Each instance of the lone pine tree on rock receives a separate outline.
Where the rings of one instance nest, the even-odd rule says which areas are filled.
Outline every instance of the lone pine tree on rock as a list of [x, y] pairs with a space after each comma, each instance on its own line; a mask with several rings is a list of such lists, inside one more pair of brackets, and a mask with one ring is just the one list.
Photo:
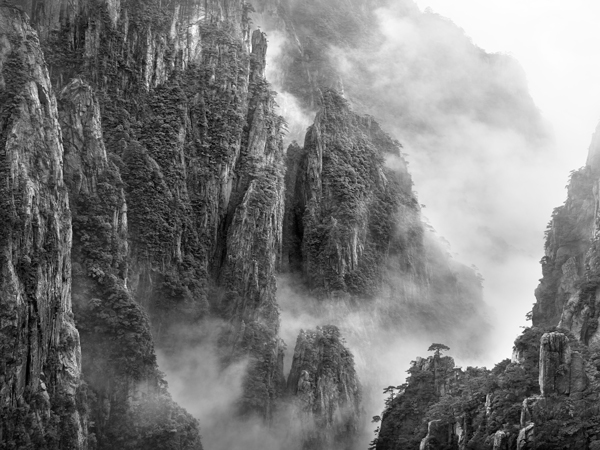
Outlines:
[[443, 344], [439, 343], [432, 343], [428, 349], [428, 351], [435, 351], [434, 356], [440, 357], [442, 353], [440, 352], [449, 350], [451, 349], [447, 346]]

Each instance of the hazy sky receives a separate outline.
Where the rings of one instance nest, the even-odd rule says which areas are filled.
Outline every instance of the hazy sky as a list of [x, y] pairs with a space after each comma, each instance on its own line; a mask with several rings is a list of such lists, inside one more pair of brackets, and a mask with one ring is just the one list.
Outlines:
[[[531, 241], [532, 246], [502, 265], [483, 260], [468, 250], [464, 243], [468, 241], [447, 218], [447, 211], [425, 210], [434, 225], [450, 241], [460, 260], [477, 263], [486, 279], [485, 286], [486, 300], [496, 309], [496, 347], [488, 356], [487, 365], [508, 356], [514, 339], [520, 332], [519, 327], [527, 325], [524, 316], [535, 300], [533, 292], [542, 273], [538, 262], [543, 255], [543, 229], [550, 218], [552, 208], [563, 204], [566, 194], [564, 188], [570, 171], [584, 165], [591, 136], [600, 118], [600, 59], [595, 57], [600, 36], [600, 28], [596, 23], [600, 13], [600, 5], [590, 0], [576, 0], [572, 2], [548, 0], [415, 0], [421, 9], [431, 8], [434, 12], [449, 18], [466, 32], [475, 44], [487, 51], [505, 53], [514, 56], [524, 68], [532, 97], [545, 118], [551, 125], [555, 139], [548, 147], [543, 164], [527, 167], [515, 163], [513, 175], [505, 169], [502, 173], [506, 182], [514, 186], [513, 197], [503, 205], [501, 197], [506, 194], [497, 190], [498, 199], [490, 200], [491, 208], [501, 211], [495, 218], [506, 221], [505, 233], [513, 233], [516, 241], [507, 240], [510, 245], [524, 246], [523, 242], [517, 243], [520, 235]], [[415, 171], [416, 188], [432, 182], [425, 177], [419, 175], [418, 165]], [[426, 189], [421, 197], [427, 203], [435, 203]], [[522, 201], [514, 202], [521, 195]]]
[[524, 66], [532, 96], [544, 115], [552, 124], [561, 161], [565, 168], [565, 175], [570, 170], [584, 165], [591, 135], [600, 119], [600, 60], [597, 56], [600, 33], [598, 22], [600, 15], [600, 3], [593, 0], [573, 0], [569, 2], [553, 0], [415, 0], [421, 9], [429, 7], [435, 12], [450, 18], [470, 36], [475, 44], [489, 52], [499, 52], [511, 54]]
[[[533, 100], [552, 129], [554, 138], [536, 150], [523, 138], [528, 132], [517, 128], [513, 119], [529, 105], [526, 99], [507, 98], [505, 107], [500, 104], [482, 105], [480, 100], [493, 88], [506, 94], [514, 91], [510, 84], [521, 82], [521, 72], [511, 67], [509, 61], [499, 58], [486, 60], [464, 42], [463, 36], [442, 20], [427, 20], [405, 8], [412, 0], [396, 0], [377, 13], [382, 39], [376, 49], [340, 51], [340, 68], [350, 99], [362, 94], [372, 103], [367, 111], [404, 145], [420, 202], [427, 206], [422, 212], [440, 235], [447, 239], [456, 258], [468, 265], [475, 264], [485, 279], [485, 299], [494, 309], [494, 347], [480, 364], [491, 365], [510, 355], [514, 340], [527, 323], [525, 317], [535, 301], [534, 292], [541, 274], [540, 260], [544, 253], [543, 233], [554, 209], [564, 202], [569, 172], [584, 165], [591, 136], [600, 118], [600, 59], [595, 57], [600, 36], [600, 28], [596, 24], [600, 9], [592, 0], [557, 1], [553, 0], [414, 0], [423, 11], [428, 7], [461, 27], [474, 43], [488, 52], [499, 52], [513, 56], [523, 68]], [[312, 117], [303, 117], [290, 94], [280, 92], [277, 103], [284, 105], [284, 116], [298, 131], [290, 136], [298, 140]], [[276, 59], [280, 49], [276, 33], [269, 33], [269, 57]], [[480, 117], [486, 111], [504, 118], [509, 129]], [[434, 133], [412, 130], [411, 117], [432, 127]], [[273, 64], [267, 78], [276, 84], [277, 66]], [[360, 69], [365, 69], [373, 77], [366, 82]], [[457, 99], [459, 107], [448, 108]]]

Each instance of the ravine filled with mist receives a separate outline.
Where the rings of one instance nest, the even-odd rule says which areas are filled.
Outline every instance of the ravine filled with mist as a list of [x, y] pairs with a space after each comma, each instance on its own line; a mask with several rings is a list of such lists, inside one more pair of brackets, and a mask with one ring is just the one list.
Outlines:
[[600, 131], [595, 131], [584, 167], [559, 168], [554, 129], [533, 100], [524, 68], [512, 55], [484, 51], [453, 21], [407, 0], [0, 0], [0, 450], [600, 450]]

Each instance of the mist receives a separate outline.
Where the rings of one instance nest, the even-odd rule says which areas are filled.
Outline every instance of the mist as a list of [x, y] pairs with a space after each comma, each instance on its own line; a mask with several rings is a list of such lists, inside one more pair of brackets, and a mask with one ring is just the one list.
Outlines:
[[[338, 326], [355, 358], [357, 372], [363, 387], [364, 427], [357, 449], [365, 449], [374, 436], [370, 417], [380, 414], [384, 404], [383, 387], [404, 383], [411, 359], [427, 355], [427, 348], [433, 341], [448, 344], [459, 366], [473, 365], [490, 367], [511, 355], [513, 341], [527, 323], [525, 316], [535, 301], [533, 292], [541, 275], [544, 230], [554, 207], [559, 205], [570, 168], [561, 167], [552, 130], [532, 100], [524, 71], [514, 58], [501, 54], [489, 54], [474, 45], [465, 32], [449, 20], [430, 11], [422, 12], [412, 1], [378, 2], [384, 5], [373, 12], [377, 23], [372, 37], [359, 46], [330, 46], [326, 54], [339, 73], [345, 94], [356, 112], [373, 115], [386, 131], [401, 142], [427, 223], [450, 243], [448, 249], [458, 261], [475, 268], [484, 278], [484, 300], [491, 311], [489, 328], [480, 332], [484, 351], [471, 349], [464, 329], [478, 329], [467, 316], [455, 321], [455, 335], [434, 332], [409, 314], [395, 329], [381, 325], [385, 302], [382, 298], [366, 305], [314, 301], [302, 288], [298, 280], [288, 275], [279, 276], [277, 298], [281, 311], [281, 337], [288, 345], [284, 366], [286, 377], [290, 369], [294, 344], [300, 330], [330, 324]], [[212, 330], [199, 349], [191, 349], [175, 359], [159, 355], [160, 366], [167, 376], [174, 398], [201, 422], [205, 449], [282, 449], [282, 442], [292, 443], [297, 429], [268, 426], [257, 420], [234, 417], [236, 403], [241, 394], [245, 361], [223, 368], [220, 364]], [[316, 113], [284, 89], [282, 53], [288, 38], [280, 29], [272, 29], [258, 17], [256, 21], [268, 35], [269, 45], [266, 76], [277, 94], [278, 112], [288, 121], [286, 143], [301, 142]], [[388, 167], [394, 169], [398, 161], [388, 160]]]
[[376, 10], [378, 43], [360, 48], [331, 48], [329, 52], [342, 75], [346, 92], [356, 110], [374, 115], [383, 127], [403, 144], [420, 202], [425, 205], [424, 214], [435, 229], [450, 242], [455, 257], [467, 265], [474, 264], [483, 275], [485, 300], [494, 310], [494, 347], [481, 361], [482, 365], [490, 365], [510, 355], [513, 340], [526, 324], [525, 316], [535, 300], [533, 292], [541, 275], [539, 261], [543, 255], [543, 233], [552, 211], [565, 197], [564, 187], [568, 172], [559, 162], [552, 130], [529, 96], [526, 76], [518, 62], [508, 55], [487, 53], [474, 45], [464, 31], [449, 20], [430, 11], [422, 12], [411, 2], [397, 2]]
[[247, 358], [228, 364], [223, 364], [223, 353], [218, 341], [228, 324], [215, 319], [210, 319], [199, 326], [180, 329], [178, 335], [180, 342], [195, 342], [196, 344], [172, 352], [157, 351], [157, 359], [161, 370], [165, 373], [171, 395], [183, 407], [199, 421], [201, 428], [202, 441], [205, 449], [216, 450], [280, 450], [283, 445], [290, 450], [301, 450], [301, 426], [294, 419], [293, 406], [286, 407], [282, 404], [276, 423], [267, 424], [261, 417], [239, 416], [239, 402], [243, 393], [243, 385], [248, 364]]
[[[489, 365], [510, 355], [514, 339], [527, 324], [525, 317], [535, 300], [533, 293], [541, 274], [539, 261], [543, 255], [543, 234], [552, 212], [565, 198], [564, 186], [569, 171], [559, 157], [552, 128], [542, 115], [530, 95], [526, 75], [518, 61], [506, 54], [488, 53], [474, 45], [466, 33], [450, 20], [428, 10], [422, 12], [412, 0], [370, 2], [379, 6], [372, 11], [372, 27], [358, 45], [330, 43], [326, 51], [328, 63], [335, 67], [347, 98], [357, 112], [373, 115], [386, 131], [402, 143], [426, 221], [449, 242], [454, 257], [468, 266], [474, 265], [483, 276], [485, 301], [494, 311], [494, 346], [479, 363]], [[256, 19], [269, 36], [267, 78], [278, 92], [278, 102], [291, 130], [287, 139], [302, 142], [302, 134], [315, 114], [283, 88], [286, 61], [281, 52], [289, 37], [260, 14]], [[290, 48], [297, 43], [288, 41]]]
[[[542, 115], [530, 95], [526, 75], [518, 61], [508, 55], [486, 52], [474, 45], [466, 33], [450, 20], [428, 10], [423, 13], [411, 0], [378, 3], [385, 5], [374, 11], [376, 30], [360, 45], [330, 45], [327, 56], [340, 75], [345, 95], [356, 112], [373, 115], [383, 128], [402, 143], [426, 221], [448, 241], [454, 257], [468, 266], [473, 265], [484, 279], [484, 300], [491, 310], [488, 350], [476, 355], [466, 349], [453, 347], [450, 353], [460, 365], [490, 366], [510, 356], [514, 340], [527, 324], [526, 316], [535, 300], [534, 291], [541, 276], [539, 261], [543, 255], [544, 232], [552, 211], [566, 196], [564, 189], [569, 169], [561, 165], [552, 128]], [[372, 391], [366, 396], [367, 418], [379, 412], [383, 403], [375, 388], [403, 382], [411, 359], [425, 355], [427, 346], [437, 337], [411, 330], [381, 331], [365, 323], [366, 315], [337, 312], [337, 319], [323, 312], [311, 315], [299, 305], [307, 305], [301, 301], [286, 302], [290, 292], [280, 284], [278, 296], [282, 310], [282, 332], [286, 343], [303, 326], [320, 324], [328, 320], [339, 325], [355, 355], [361, 381]], [[280, 88], [284, 62], [278, 50], [271, 54], [269, 80]], [[308, 114], [295, 101], [293, 111], [298, 112], [286, 117], [296, 131], [306, 126]], [[285, 38], [280, 31], [266, 29], [279, 50]], [[368, 328], [377, 335], [365, 340], [360, 331]], [[287, 101], [291, 94], [279, 92]], [[371, 355], [371, 361], [365, 362], [365, 355]]]
[[[318, 326], [335, 325], [340, 329], [348, 347], [353, 353], [357, 372], [362, 388], [363, 407], [362, 426], [360, 438], [355, 444], [354, 449], [366, 449], [375, 436], [374, 432], [377, 426], [371, 422], [373, 416], [380, 415], [384, 407], [385, 396], [382, 391], [387, 386], [401, 384], [405, 381], [410, 362], [419, 356], [428, 357], [427, 348], [434, 342], [446, 342], [453, 350], [452, 355], [467, 363], [477, 360], [481, 354], [480, 350], [472, 352], [466, 345], [467, 334], [460, 328], [448, 332], [442, 327], [437, 331], [426, 325], [418, 314], [412, 315], [409, 308], [403, 309], [405, 316], [403, 321], [393, 326], [386, 321], [390, 306], [388, 299], [378, 298], [371, 302], [358, 305], [337, 300], [322, 301], [312, 298], [307, 294], [298, 279], [292, 275], [283, 275], [278, 278], [278, 302], [281, 308], [281, 336], [285, 342], [293, 343], [301, 329], [314, 329]], [[284, 368], [287, 377], [293, 357], [293, 348], [287, 349]], [[471, 328], [468, 323], [463, 323], [464, 327]], [[400, 283], [407, 280], [395, 280]]]

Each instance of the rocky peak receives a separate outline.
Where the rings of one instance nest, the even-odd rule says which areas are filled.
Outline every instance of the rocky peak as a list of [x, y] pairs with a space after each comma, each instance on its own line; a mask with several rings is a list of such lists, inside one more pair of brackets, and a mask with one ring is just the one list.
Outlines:
[[361, 388], [355, 372], [353, 357], [347, 348], [338, 328], [334, 326], [322, 326], [313, 331], [301, 331], [296, 343], [292, 365], [287, 384], [288, 391], [293, 397], [297, 415], [302, 427], [302, 438], [306, 449], [327, 449], [331, 448], [350, 449], [358, 435], [361, 412]]

